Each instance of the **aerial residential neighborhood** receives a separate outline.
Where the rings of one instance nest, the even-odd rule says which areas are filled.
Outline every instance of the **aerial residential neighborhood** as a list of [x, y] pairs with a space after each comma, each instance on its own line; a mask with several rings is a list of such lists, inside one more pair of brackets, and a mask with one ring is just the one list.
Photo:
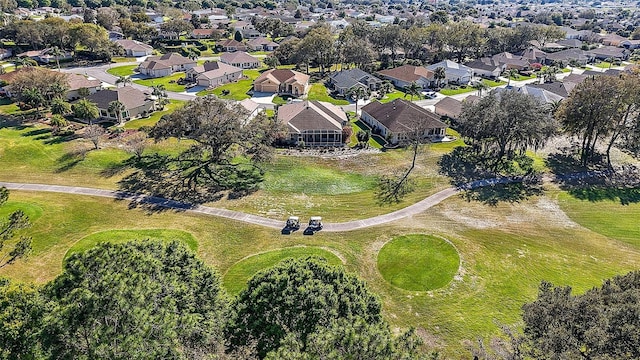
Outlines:
[[537, 359], [640, 359], [640, 32], [639, 1], [544, 0], [340, 1], [154, 1], [0, 0], [0, 359], [6, 359]]

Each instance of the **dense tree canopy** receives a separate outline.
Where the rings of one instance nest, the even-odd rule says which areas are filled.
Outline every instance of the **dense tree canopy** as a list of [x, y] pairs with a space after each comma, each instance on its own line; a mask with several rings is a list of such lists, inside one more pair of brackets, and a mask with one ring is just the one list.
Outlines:
[[240, 293], [233, 306], [237, 310], [230, 326], [230, 339], [233, 346], [244, 346], [256, 340], [259, 355], [263, 356], [279, 347], [282, 340], [289, 334], [303, 344], [307, 344], [307, 337], [322, 328], [330, 326], [332, 322], [341, 319], [351, 322], [358, 319], [370, 324], [382, 323], [381, 304], [377, 297], [367, 289], [365, 283], [354, 276], [348, 274], [341, 268], [328, 265], [324, 260], [316, 258], [294, 260], [287, 260], [272, 268], [256, 275], [250, 280], [246, 289]]
[[65, 261], [63, 273], [45, 287], [44, 294], [54, 305], [47, 315], [42, 337], [45, 349], [57, 358], [90, 359], [144, 359], [155, 358], [196, 359], [208, 354], [214, 354], [223, 350], [223, 328], [227, 312], [227, 303], [224, 292], [221, 288], [219, 276], [179, 242], [162, 242], [143, 241], [120, 244], [103, 243], [85, 253], [75, 254]]
[[602, 287], [595, 288], [582, 295], [573, 295], [570, 287], [555, 287], [546, 281], [540, 285], [538, 297], [534, 302], [527, 304], [523, 307], [524, 335], [530, 346], [531, 357], [538, 359], [567, 359], [578, 358], [601, 359], [640, 359], [640, 272], [636, 271], [623, 276], [618, 276], [603, 283]]

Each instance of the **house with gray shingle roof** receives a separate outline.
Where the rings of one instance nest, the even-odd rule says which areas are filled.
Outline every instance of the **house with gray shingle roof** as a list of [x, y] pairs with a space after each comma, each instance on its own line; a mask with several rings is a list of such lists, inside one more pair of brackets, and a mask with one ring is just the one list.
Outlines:
[[359, 86], [373, 91], [378, 90], [383, 81], [380, 79], [358, 68], [353, 68], [355, 69], [344, 70], [337, 72], [331, 74], [328, 81], [330, 88], [340, 95], [345, 95], [348, 90], [355, 86]]
[[122, 115], [122, 120], [130, 120], [142, 116], [146, 116], [156, 110], [156, 101], [152, 96], [130, 86], [125, 86], [118, 88], [99, 91], [86, 97], [86, 99], [96, 104], [100, 112], [100, 118], [110, 120], [117, 120], [117, 116], [109, 111], [109, 104], [114, 101], [119, 101], [124, 105], [125, 109]]
[[239, 51], [237, 52], [227, 53], [223, 53], [220, 57], [220, 62], [243, 69], [252, 69], [260, 67], [260, 63], [259, 59], [245, 52]]
[[276, 118], [286, 126], [289, 132], [289, 137], [284, 141], [289, 145], [317, 147], [341, 147], [345, 145], [342, 136], [342, 129], [348, 122], [347, 116], [341, 108], [330, 103], [318, 101], [301, 101], [279, 106]]

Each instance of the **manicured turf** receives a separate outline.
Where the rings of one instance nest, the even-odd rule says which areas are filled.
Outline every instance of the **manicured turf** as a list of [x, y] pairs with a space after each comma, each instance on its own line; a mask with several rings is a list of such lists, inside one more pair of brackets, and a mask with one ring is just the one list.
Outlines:
[[[252, 88], [253, 84], [253, 80], [248, 79], [244, 79], [236, 82], [227, 84], [217, 87], [214, 89], [209, 89], [200, 91], [196, 94], [199, 96], [205, 96], [210, 94], [214, 94], [220, 98], [236, 100], [238, 101], [252, 97], [246, 93]], [[229, 91], [229, 95], [222, 95], [222, 91]]]
[[491, 87], [495, 87], [503, 85], [507, 84], [506, 83], [505, 81], [498, 80], [498, 81], [487, 79], [482, 79], [482, 82], [488, 86]]
[[119, 63], [132, 62], [136, 61], [136, 58], [132, 57], [112, 57], [111, 60], [112, 63]]
[[[566, 193], [560, 193], [557, 201], [570, 218], [583, 226], [603, 235], [622, 241], [640, 249], [640, 189], [614, 190], [610, 191], [602, 190], [586, 190], [575, 194], [585, 199], [579, 199]], [[630, 203], [623, 205], [624, 199], [631, 199]]]
[[324, 84], [316, 83], [311, 85], [307, 96], [308, 100], [314, 100], [327, 102], [331, 103], [335, 105], [348, 105], [350, 101], [342, 99], [336, 99], [328, 95], [328, 90]]
[[157, 111], [152, 114], [147, 118], [143, 118], [130, 121], [124, 124], [124, 129], [137, 129], [143, 126], [152, 126], [156, 124], [160, 119], [164, 115], [173, 113], [177, 109], [184, 105], [186, 101], [174, 100], [170, 100], [169, 104], [165, 105], [165, 109], [161, 111]]
[[466, 86], [465, 88], [459, 87], [456, 89], [450, 89], [446, 88], [439, 91], [442, 94], [446, 96], [450, 96], [460, 94], [476, 91], [478, 91], [477, 90], [470, 86]]
[[224, 286], [229, 293], [233, 295], [237, 294], [244, 289], [248, 280], [260, 271], [271, 267], [288, 258], [300, 258], [310, 256], [318, 256], [327, 260], [330, 265], [342, 265], [341, 260], [334, 254], [330, 251], [315, 247], [304, 247], [293, 247], [270, 251], [248, 257], [231, 266], [225, 274], [223, 278], [223, 282]]
[[355, 173], [343, 172], [336, 169], [316, 167], [311, 164], [307, 165], [294, 158], [278, 158], [276, 162], [270, 166], [262, 188], [270, 192], [295, 193], [301, 193], [317, 195], [338, 195], [343, 194], [356, 193], [371, 189], [376, 185], [376, 178]]
[[167, 91], [178, 92], [185, 92], [185, 86], [177, 83], [178, 79], [183, 78], [185, 76], [184, 72], [178, 72], [169, 76], [158, 78], [140, 79], [134, 80], [134, 83], [150, 87], [158, 85], [163, 85]]
[[9, 115], [14, 114], [20, 111], [20, 110], [17, 104], [9, 99], [5, 98], [6, 99], [0, 99], [0, 113]]
[[608, 69], [612, 67], [613, 65], [611, 63], [604, 61], [603, 61], [595, 64], [593, 65], [596, 67], [604, 69]]
[[386, 103], [394, 100], [399, 98], [404, 99], [408, 99], [409, 97], [403, 92], [399, 90], [394, 90], [394, 91], [390, 93], [385, 95], [384, 99], [378, 100], [382, 103]]
[[453, 278], [458, 271], [460, 259], [456, 249], [447, 241], [437, 237], [418, 234], [397, 237], [385, 244], [378, 254], [377, 265], [382, 277], [391, 284], [399, 288], [412, 291], [425, 291], [437, 289], [446, 286]]
[[168, 229], [141, 229], [139, 230], [111, 230], [94, 233], [87, 236], [81, 239], [70, 248], [65, 255], [65, 259], [76, 253], [83, 252], [103, 242], [120, 243], [137, 240], [155, 240], [168, 241], [175, 240], [183, 242], [193, 251], [197, 251], [197, 240], [190, 234], [183, 231]]
[[125, 66], [120, 66], [112, 67], [106, 71], [108, 73], [115, 76], [130, 76], [134, 74], [134, 69], [139, 65], [123, 65]]

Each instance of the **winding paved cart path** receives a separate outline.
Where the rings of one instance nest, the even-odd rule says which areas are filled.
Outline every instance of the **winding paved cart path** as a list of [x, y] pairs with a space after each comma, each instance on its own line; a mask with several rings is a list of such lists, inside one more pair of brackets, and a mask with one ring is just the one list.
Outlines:
[[[50, 192], [111, 198], [119, 200], [124, 200], [182, 211], [216, 216], [241, 221], [252, 224], [264, 226], [276, 229], [282, 229], [285, 220], [278, 220], [245, 213], [236, 211], [186, 203], [163, 198], [111, 190], [83, 187], [24, 183], [0, 182], [0, 185], [12, 190]], [[451, 187], [438, 192], [416, 203], [399, 210], [389, 213], [369, 218], [339, 223], [325, 223], [323, 231], [333, 232], [344, 231], [350, 231], [370, 227], [391, 222], [418, 214], [436, 205], [464, 189], [469, 189], [498, 184], [519, 181], [518, 179], [500, 178], [475, 181], [460, 188]]]

